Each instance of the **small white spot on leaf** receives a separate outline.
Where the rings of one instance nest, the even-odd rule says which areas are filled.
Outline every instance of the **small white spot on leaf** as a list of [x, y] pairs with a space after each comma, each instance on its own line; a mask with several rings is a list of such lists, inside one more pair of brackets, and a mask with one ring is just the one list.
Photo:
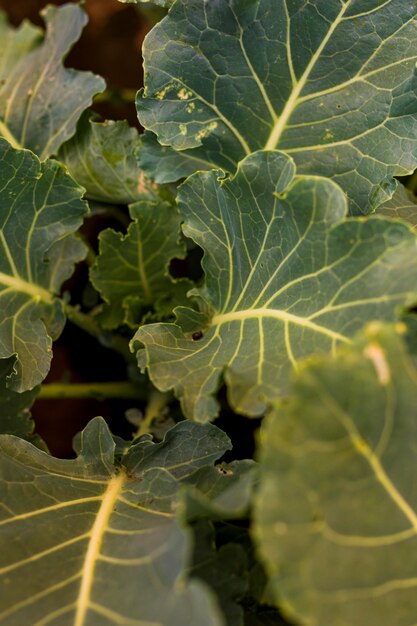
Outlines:
[[386, 360], [385, 355], [381, 347], [375, 344], [369, 344], [364, 351], [364, 355], [371, 360], [374, 366], [378, 376], [380, 383], [385, 386], [390, 382], [391, 378], [391, 374], [389, 366]]

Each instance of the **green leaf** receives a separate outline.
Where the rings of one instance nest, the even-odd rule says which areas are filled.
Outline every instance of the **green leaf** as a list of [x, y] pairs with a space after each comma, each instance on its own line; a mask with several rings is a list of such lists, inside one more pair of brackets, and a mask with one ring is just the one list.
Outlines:
[[0, 434], [12, 434], [32, 442], [36, 445], [43, 447], [39, 436], [33, 434], [34, 427], [34, 423], [31, 418], [30, 409], [35, 400], [39, 390], [38, 388], [22, 393], [17, 393], [7, 388], [7, 379], [13, 369], [13, 364], [11, 359], [0, 359]]
[[107, 305], [101, 320], [103, 327], [111, 329], [126, 323], [137, 329], [143, 315], [149, 311], [155, 311], [160, 319], [171, 315], [173, 307], [178, 304], [187, 302], [186, 294], [193, 284], [187, 280], [174, 280], [169, 272], [170, 261], [175, 258], [183, 259], [186, 253], [185, 246], [181, 238], [180, 217], [176, 208], [166, 202], [141, 201], [129, 207], [132, 220], [126, 235], [108, 229], [100, 233], [99, 254], [90, 274], [94, 286], [101, 294]]
[[87, 21], [85, 11], [75, 4], [67, 4], [60, 8], [49, 6], [41, 13], [46, 23], [46, 33], [44, 39], [40, 41], [39, 30], [26, 24], [16, 31], [7, 25], [3, 16], [0, 25], [0, 39], [4, 42], [1, 46], [12, 52], [5, 57], [6, 61], [0, 68], [0, 133], [16, 147], [29, 148], [42, 159], [57, 153], [60, 146], [75, 133], [77, 121], [81, 114], [91, 103], [94, 95], [104, 90], [105, 84], [103, 79], [88, 72], [81, 72], [64, 68], [63, 61], [73, 45], [78, 39]]
[[230, 523], [226, 524], [217, 523], [215, 526], [206, 520], [202, 520], [192, 526], [194, 537], [193, 567], [190, 575], [200, 578], [206, 582], [216, 594], [229, 626], [288, 626], [276, 608], [265, 603], [265, 585], [267, 581], [266, 575], [261, 564], [256, 559], [253, 545], [247, 530], [243, 525], [237, 526]]
[[132, 346], [145, 348], [138, 353], [140, 366], [147, 365], [152, 381], [161, 390], [173, 389], [181, 400], [184, 414], [201, 422], [217, 415], [217, 403], [213, 397], [223, 376], [228, 386], [230, 404], [238, 412], [252, 416], [263, 415], [268, 402], [288, 391], [288, 376], [300, 359], [310, 354], [333, 351], [338, 344], [347, 342], [365, 322], [375, 319], [393, 320], [398, 309], [416, 298], [417, 272], [417, 241], [404, 223], [376, 218], [344, 220], [347, 210], [345, 195], [332, 181], [316, 177], [295, 177], [292, 161], [284, 153], [263, 151], [250, 156], [241, 163], [234, 178], [219, 179], [216, 172], [195, 174], [179, 190], [179, 206], [184, 219], [184, 233], [204, 249], [203, 267], [206, 277], [205, 287], [197, 292], [201, 313], [181, 307], [176, 309], [177, 324], [155, 324], [141, 327], [135, 336]]
[[[188, 479], [201, 468], [212, 465], [227, 451], [231, 449], [231, 443], [226, 434], [218, 428], [204, 429], [196, 429], [195, 424], [185, 421], [168, 431], [161, 443], [154, 444], [149, 436], [144, 437], [139, 445], [133, 446], [125, 462], [128, 472], [136, 472], [140, 467], [142, 471], [156, 467], [163, 467], [177, 479], [183, 481]], [[180, 462], [175, 450], [180, 450], [183, 460]]]
[[137, 157], [141, 168], [145, 175], [152, 179], [159, 184], [164, 184], [176, 181], [181, 178], [185, 178], [197, 171], [211, 169], [212, 163], [198, 158], [187, 152], [179, 152], [168, 146], [161, 146], [158, 142], [156, 137], [152, 132], [145, 131], [141, 136], [141, 145], [137, 152]]
[[256, 465], [251, 459], [220, 464], [215, 467], [205, 467], [200, 469], [193, 474], [190, 481], [185, 480], [183, 484], [187, 487], [184, 492], [184, 515], [186, 519], [194, 521], [200, 519], [222, 520], [243, 518], [248, 512], [256, 476]]
[[[186, 580], [191, 554], [191, 536], [174, 514], [180, 498], [180, 483], [175, 470], [181, 466], [183, 474], [191, 473], [193, 468], [212, 463], [229, 445], [220, 430], [195, 424], [177, 425], [163, 444], [154, 445], [146, 438], [132, 447], [120, 465], [115, 465], [113, 439], [104, 421], [97, 417], [87, 427], [82, 436], [80, 455], [74, 460], [59, 460], [41, 452], [26, 442], [10, 436], [0, 437], [1, 509], [0, 524], [4, 548], [0, 556], [0, 624], [41, 626], [45, 624], [101, 626], [107, 624], [178, 626], [222, 626], [223, 622], [213, 596], [202, 583]], [[193, 447], [187, 438], [193, 439], [201, 444]], [[137, 461], [144, 449], [143, 463]]]
[[412, 173], [417, 164], [417, 109], [415, 65], [417, 58], [417, 5], [409, 0], [320, 0], [304, 3], [286, 0], [220, 0], [213, 2], [198, 0], [177, 0], [166, 17], [147, 36], [144, 46], [145, 90], [138, 96], [137, 105], [141, 125], [157, 135], [160, 143], [233, 173], [239, 161], [258, 149], [278, 149], [288, 152], [294, 159], [300, 173], [330, 176], [347, 192], [353, 213], [366, 213], [388, 198], [393, 190], [392, 175]]
[[303, 624], [350, 626], [408, 626], [416, 621], [417, 610], [415, 554], [417, 527], [416, 465], [417, 430], [417, 372], [402, 342], [393, 329], [375, 323], [350, 347], [345, 347], [336, 358], [316, 359], [303, 366], [295, 382], [292, 400], [278, 407], [268, 418], [263, 430], [260, 446], [261, 484], [255, 507], [255, 534], [261, 555], [268, 569], [277, 600], [296, 623]]
[[36, 27], [25, 20], [18, 29], [14, 29], [9, 26], [6, 13], [0, 11], [0, 56], [1, 60], [0, 75], [0, 80], [4, 81], [9, 72], [13, 71], [14, 67], [42, 41], [42, 30]]
[[416, 231], [417, 227], [417, 199], [411, 191], [401, 184], [399, 183], [396, 191], [391, 199], [380, 206], [377, 210], [377, 214], [388, 217], [398, 219], [402, 219], [411, 225], [413, 230]]
[[192, 527], [194, 536], [193, 564], [190, 575], [203, 581], [215, 592], [224, 615], [228, 626], [244, 626], [243, 615], [243, 610], [240, 603], [248, 590], [248, 561], [243, 547], [236, 543], [229, 543], [220, 547], [216, 546], [214, 529], [211, 524], [206, 521], [200, 521]]
[[85, 257], [86, 247], [72, 235], [81, 225], [89, 207], [81, 199], [83, 191], [70, 177], [61, 165], [51, 160], [41, 164], [36, 156], [27, 150], [15, 151], [5, 140], [0, 139], [0, 298], [2, 315], [0, 321], [0, 359], [16, 357], [13, 371], [9, 378], [9, 388], [19, 392], [31, 389], [44, 379], [50, 367], [52, 340], [59, 336], [65, 321], [62, 303], [56, 297], [62, 284], [72, 273], [75, 263]]
[[130, 127], [126, 121], [108, 121], [101, 123], [94, 120], [90, 114], [84, 114], [78, 125], [76, 135], [61, 147], [58, 158], [65, 163], [74, 179], [86, 189], [86, 195], [89, 199], [116, 204], [128, 204], [138, 199], [140, 193], [138, 188], [140, 172], [134, 155], [138, 142], [138, 134], [136, 129]]

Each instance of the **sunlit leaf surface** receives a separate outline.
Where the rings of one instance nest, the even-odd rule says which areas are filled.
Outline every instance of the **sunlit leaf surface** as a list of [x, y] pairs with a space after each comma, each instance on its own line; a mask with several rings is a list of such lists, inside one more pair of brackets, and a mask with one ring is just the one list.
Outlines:
[[287, 392], [289, 375], [300, 359], [310, 354], [331, 352], [340, 344], [349, 342], [353, 334], [369, 320], [392, 320], [406, 303], [415, 302], [417, 285], [417, 243], [414, 233], [402, 222], [375, 218], [345, 218], [347, 210], [345, 195], [332, 181], [316, 177], [294, 177], [293, 162], [283, 153], [262, 151], [244, 159], [235, 177], [220, 179], [216, 172], [193, 175], [180, 189], [179, 204], [184, 220], [184, 233], [204, 249], [203, 267], [206, 278], [205, 286], [197, 292], [200, 312], [178, 307], [176, 324], [157, 324], [140, 327], [133, 344], [138, 348], [140, 366], [147, 366], [152, 380], [161, 390], [173, 389], [181, 399], [185, 415], [201, 421], [213, 418], [218, 410], [214, 395], [223, 377], [228, 387], [229, 401], [235, 410], [251, 416], [262, 415], [269, 401]]
[[[409, 0], [322, 0], [303, 2], [292, 0], [177, 0], [166, 17], [154, 28], [144, 42], [145, 88], [137, 103], [140, 120], [143, 126], [157, 135], [160, 143], [181, 151], [183, 156], [207, 162], [207, 168], [218, 166], [233, 173], [239, 160], [259, 149], [281, 149], [294, 157], [299, 173], [329, 176], [339, 183], [349, 196], [351, 210], [355, 213], [366, 213], [388, 197], [393, 188], [391, 176], [411, 172], [417, 166], [417, 107], [415, 67], [417, 59], [417, 5]], [[168, 168], [153, 159], [158, 177], [169, 177]], [[153, 166], [143, 152], [142, 162], [150, 175]], [[181, 173], [174, 167], [171, 181]], [[185, 162], [184, 175], [190, 168]]]
[[15, 151], [4, 139], [0, 139], [0, 359], [16, 357], [14, 369], [9, 378], [9, 387], [17, 391], [23, 391], [31, 389], [42, 381], [48, 372], [52, 354], [52, 340], [58, 337], [65, 321], [62, 302], [56, 298], [62, 284], [73, 272], [74, 264], [85, 256], [85, 246], [72, 235], [80, 227], [88, 209], [81, 199], [83, 191], [71, 178], [61, 165], [51, 159], [42, 164], [30, 151]]
[[70, 3], [60, 8], [50, 5], [42, 12], [46, 25], [46, 32], [43, 39], [40, 34], [40, 30], [25, 23], [19, 29], [15, 30], [8, 26], [3, 15], [0, 21], [0, 134], [17, 146], [29, 148], [42, 159], [57, 153], [60, 145], [74, 134], [77, 122], [81, 114], [91, 103], [94, 95], [104, 90], [105, 84], [103, 79], [89, 72], [83, 72], [65, 68], [63, 62], [68, 52], [79, 38], [87, 20], [86, 12], [76, 4]]
[[147, 438], [132, 446], [120, 463], [114, 460], [114, 441], [103, 419], [97, 418], [88, 425], [82, 436], [80, 453], [76, 460], [62, 460], [51, 457], [18, 438], [7, 436], [0, 437], [0, 532], [6, 549], [0, 553], [0, 624], [10, 626], [45, 626], [102, 626], [106, 625], [149, 626], [223, 626], [223, 621], [213, 595], [198, 581], [188, 581], [186, 575], [191, 555], [190, 535], [176, 516], [182, 480], [204, 465], [210, 465], [230, 447], [227, 437], [215, 427], [183, 423], [171, 430], [162, 444], [154, 444]]

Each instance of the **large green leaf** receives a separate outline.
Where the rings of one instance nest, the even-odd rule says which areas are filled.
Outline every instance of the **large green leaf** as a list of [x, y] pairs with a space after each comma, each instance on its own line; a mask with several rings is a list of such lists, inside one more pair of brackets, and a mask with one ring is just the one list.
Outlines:
[[399, 183], [397, 188], [392, 198], [388, 201], [382, 204], [377, 210], [377, 214], [392, 218], [402, 219], [410, 224], [415, 232], [417, 229], [417, 199], [412, 192], [403, 185]]
[[140, 173], [135, 156], [135, 152], [138, 142], [138, 134], [136, 129], [130, 128], [126, 121], [107, 121], [103, 123], [97, 122], [90, 115], [84, 114], [78, 125], [76, 135], [62, 146], [58, 158], [65, 163], [74, 179], [86, 189], [86, 196], [93, 200], [118, 204], [128, 204], [138, 199], [140, 194], [139, 187], [139, 179]]
[[144, 200], [130, 206], [130, 214], [133, 221], [130, 225], [126, 235], [108, 229], [100, 233], [100, 251], [90, 274], [93, 283], [107, 304], [102, 320], [103, 328], [115, 328], [126, 323], [137, 329], [143, 315], [150, 311], [156, 311], [160, 319], [170, 315], [174, 306], [182, 302], [186, 304], [186, 293], [193, 285], [187, 280], [174, 280], [169, 272], [169, 264], [173, 258], [184, 258], [186, 252], [184, 243], [181, 239], [180, 217], [176, 208], [166, 202], [155, 202]]
[[166, 17], [150, 33], [144, 43], [145, 89], [137, 102], [139, 117], [143, 126], [157, 134], [161, 144], [169, 146], [232, 172], [240, 160], [252, 152], [263, 148], [284, 150], [293, 156], [301, 173], [330, 176], [348, 192], [353, 213], [364, 213], [383, 201], [392, 190], [391, 175], [410, 173], [417, 166], [417, 108], [415, 66], [417, 58], [417, 5], [409, 0], [321, 0], [306, 2], [291, 0], [177, 0]]
[[186, 574], [191, 555], [191, 537], [174, 514], [180, 500], [180, 475], [190, 475], [194, 469], [214, 462], [230, 445], [225, 435], [216, 428], [187, 423], [179, 424], [162, 444], [154, 445], [147, 439], [134, 445], [118, 465], [114, 459], [114, 441], [103, 420], [97, 417], [87, 427], [82, 436], [80, 455], [74, 460], [59, 460], [39, 451], [26, 442], [10, 436], [0, 437], [0, 465], [1, 481], [0, 530], [3, 546], [0, 556], [0, 624], [10, 626], [58, 624], [62, 626], [103, 626], [108, 624], [132, 626], [221, 626], [223, 622], [214, 599], [205, 586], [195, 581], [188, 582]]
[[14, 369], [9, 378], [10, 388], [18, 392], [31, 389], [42, 381], [48, 372], [50, 364], [52, 339], [57, 338], [65, 321], [62, 304], [56, 297], [64, 280], [71, 275], [75, 263], [85, 256], [85, 246], [71, 234], [79, 229], [88, 208], [81, 198], [83, 191], [70, 177], [62, 166], [51, 160], [41, 164], [36, 156], [27, 150], [15, 151], [4, 139], [0, 139], [0, 304], [2, 314], [0, 321], [0, 358], [16, 357]]
[[140, 327], [133, 344], [146, 347], [138, 352], [141, 366], [147, 365], [152, 380], [161, 390], [174, 389], [187, 416], [204, 421], [217, 415], [217, 404], [213, 396], [223, 375], [228, 387], [230, 403], [236, 411], [255, 416], [265, 412], [266, 402], [286, 392], [289, 373], [301, 358], [309, 354], [332, 351], [339, 343], [347, 342], [366, 321], [374, 319], [392, 320], [400, 306], [416, 297], [417, 273], [417, 244], [415, 236], [404, 223], [376, 218], [344, 220], [347, 209], [345, 196], [333, 182], [317, 177], [294, 177], [293, 162], [283, 153], [261, 151], [242, 160], [235, 178], [219, 179], [216, 172], [193, 175], [180, 189], [179, 204], [184, 220], [184, 233], [204, 249], [203, 267], [206, 277], [205, 287], [198, 291], [201, 312], [177, 307], [177, 324], [156, 324]]
[[105, 85], [103, 79], [88, 72], [82, 72], [64, 68], [63, 60], [72, 46], [78, 39], [87, 21], [86, 13], [78, 5], [70, 3], [60, 8], [49, 6], [42, 12], [47, 28], [44, 40], [40, 40], [39, 30], [25, 24], [15, 32], [6, 23], [4, 17], [0, 21], [0, 51], [3, 55], [0, 65], [0, 133], [15, 145], [31, 149], [42, 159], [57, 153], [60, 145], [74, 134], [77, 121], [83, 111], [91, 104], [93, 96], [104, 89]]
[[393, 329], [374, 324], [350, 347], [344, 349], [336, 358], [318, 359], [302, 367], [294, 387], [294, 397], [286, 405], [277, 407], [267, 420], [260, 443], [261, 485], [255, 508], [255, 533], [261, 555], [269, 571], [277, 600], [296, 623], [320, 626], [411, 626], [417, 619], [416, 568], [417, 502], [416, 478], [417, 420], [417, 372], [400, 339]]

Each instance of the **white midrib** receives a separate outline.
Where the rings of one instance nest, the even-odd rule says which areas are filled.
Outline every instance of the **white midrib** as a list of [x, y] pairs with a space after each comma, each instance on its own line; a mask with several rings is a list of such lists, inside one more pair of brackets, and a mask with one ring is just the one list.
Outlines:
[[118, 499], [125, 483], [126, 477], [124, 473], [123, 472], [111, 479], [102, 499], [102, 502], [94, 523], [90, 535], [90, 539], [82, 570], [82, 575], [79, 593], [76, 603], [76, 613], [74, 622], [74, 626], [84, 626], [89, 608], [96, 564], [99, 556], [103, 538], [116, 502]]
[[349, 0], [343, 7], [329, 29], [326, 35], [312, 57], [300, 79], [294, 88], [280, 116], [272, 129], [264, 148], [266, 150], [272, 150], [276, 148], [283, 132], [291, 115], [297, 104], [298, 99], [302, 91], [305, 86], [310, 75], [321, 55], [325, 47], [331, 38], [334, 32], [339, 25], [350, 3]]
[[244, 321], [248, 319], [256, 319], [269, 318], [292, 323], [296, 325], [330, 337], [333, 339], [346, 343], [350, 342], [347, 337], [337, 332], [315, 323], [305, 318], [297, 316], [281, 310], [262, 308], [259, 309], [245, 310], [220, 314], [213, 317], [211, 325], [221, 325], [225, 323], [236, 321]]
[[387, 474], [380, 460], [376, 455], [374, 451], [363, 438], [351, 417], [347, 414], [337, 405], [333, 399], [329, 399], [326, 393], [326, 398], [327, 402], [346, 430], [357, 453], [366, 460], [374, 473], [375, 477], [388, 495], [401, 511], [410, 523], [415, 533], [417, 532], [417, 514], [399, 491]]
[[3, 285], [14, 290], [28, 294], [36, 300], [42, 300], [50, 304], [53, 302], [54, 298], [52, 294], [45, 289], [37, 285], [28, 282], [17, 276], [10, 276], [1, 272], [0, 273], [0, 285]]

